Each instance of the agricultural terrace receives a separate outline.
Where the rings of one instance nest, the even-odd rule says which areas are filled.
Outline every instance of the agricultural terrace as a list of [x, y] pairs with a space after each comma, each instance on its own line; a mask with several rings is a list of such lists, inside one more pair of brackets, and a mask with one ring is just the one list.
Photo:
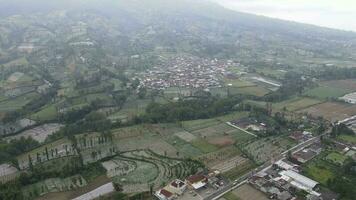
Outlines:
[[22, 190], [24, 197], [24, 199], [33, 199], [39, 196], [42, 196], [48, 193], [59, 192], [74, 190], [75, 189], [86, 186], [87, 184], [86, 180], [81, 176], [80, 175], [77, 175], [62, 179], [60, 178], [51, 178], [25, 187]]
[[332, 122], [333, 122], [345, 119], [350, 117], [356, 115], [356, 105], [346, 104], [347, 103], [329, 102], [325, 102], [327, 103], [318, 104], [305, 109], [299, 110], [298, 113], [306, 113], [316, 118], [318, 117], [322, 117]]
[[95, 162], [103, 158], [107, 157], [112, 156], [116, 153], [116, 149], [114, 144], [112, 141], [112, 137], [110, 134], [94, 133], [85, 133], [87, 134], [76, 135], [77, 147], [80, 150], [84, 164], [91, 163]]
[[[199, 162], [190, 160], [184, 160], [171, 158], [160, 155], [148, 150], [144, 150], [142, 151], [138, 150], [120, 154], [112, 160], [117, 164], [122, 165], [128, 164], [127, 168], [122, 168], [118, 169], [119, 175], [113, 177], [114, 181], [123, 185], [123, 192], [128, 193], [138, 192], [149, 191], [151, 185], [156, 189], [160, 187], [165, 183], [176, 178], [183, 179], [189, 175], [196, 173], [197, 170], [203, 166]], [[124, 162], [125, 164], [121, 163]]]
[[74, 149], [73, 144], [70, 140], [64, 138], [48, 144], [46, 144], [29, 152], [23, 154], [17, 157], [17, 159], [20, 169], [24, 169], [29, 168], [30, 164], [35, 165], [49, 160], [67, 156], [70, 156], [77, 155], [77, 151]]
[[252, 159], [256, 162], [261, 164], [273, 158], [277, 158], [283, 152], [289, 149], [295, 145], [296, 145], [296, 143], [290, 139], [284, 136], [276, 137], [272, 136], [272, 137], [263, 138], [253, 141], [246, 145], [242, 145], [241, 147], [246, 154]]
[[49, 124], [46, 124], [38, 126], [32, 129], [26, 130], [20, 133], [13, 136], [6, 137], [5, 140], [10, 141], [15, 139], [19, 139], [22, 137], [27, 138], [31, 137], [32, 138], [40, 143], [43, 143], [49, 135], [51, 135], [59, 130], [62, 126], [61, 124], [53, 123]]

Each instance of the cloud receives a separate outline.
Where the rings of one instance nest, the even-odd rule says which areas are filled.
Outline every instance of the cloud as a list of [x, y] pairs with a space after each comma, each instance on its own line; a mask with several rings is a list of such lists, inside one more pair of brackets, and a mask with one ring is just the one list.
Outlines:
[[356, 23], [354, 22], [356, 18], [356, 0], [212, 0], [228, 8], [235, 10], [267, 16], [277, 18], [312, 24], [339, 29], [356, 31]]

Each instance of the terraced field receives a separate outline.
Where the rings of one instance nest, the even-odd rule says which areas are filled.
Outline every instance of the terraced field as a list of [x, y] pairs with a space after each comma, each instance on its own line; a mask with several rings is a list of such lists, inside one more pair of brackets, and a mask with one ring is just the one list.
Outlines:
[[190, 160], [184, 160], [171, 158], [160, 155], [148, 150], [139, 150], [119, 154], [115, 159], [116, 162], [135, 162], [137, 167], [133, 170], [129, 170], [127, 174], [113, 177], [114, 181], [123, 185], [124, 185], [123, 190], [128, 193], [133, 192], [145, 191], [149, 191], [149, 186], [151, 185], [155, 188], [159, 187], [164, 183], [166, 183], [172, 179], [179, 178], [183, 179], [189, 175], [194, 173], [202, 166], [199, 162]]

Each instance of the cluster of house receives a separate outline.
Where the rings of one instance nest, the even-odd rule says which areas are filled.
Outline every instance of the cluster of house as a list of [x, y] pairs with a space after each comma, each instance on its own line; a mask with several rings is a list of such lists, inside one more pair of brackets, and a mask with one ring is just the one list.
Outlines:
[[311, 132], [305, 131], [296, 131], [289, 135], [290, 136], [288, 137], [292, 139], [299, 143], [302, 142], [304, 142], [312, 138], [313, 138], [313, 136]]
[[163, 200], [184, 199], [183, 195], [188, 191], [194, 195], [192, 196], [196, 196], [199, 191], [201, 191], [208, 186], [210, 186], [215, 189], [219, 189], [218, 188], [223, 186], [224, 185], [224, 181], [220, 178], [219, 177], [220, 172], [219, 171], [215, 171], [207, 174], [200, 174], [192, 175], [186, 178], [186, 180], [184, 181], [177, 179], [169, 183], [169, 184], [155, 192], [155, 195], [158, 199]]
[[270, 199], [287, 200], [291, 200], [298, 199], [296, 193], [299, 191], [303, 191], [307, 194], [306, 197], [307, 199], [330, 200], [337, 199], [338, 195], [329, 191], [323, 191], [318, 187], [319, 183], [299, 173], [300, 169], [301, 169], [299, 165], [290, 162], [285, 160], [276, 161], [272, 167], [258, 173], [249, 179], [249, 183], [259, 190], [267, 194]]
[[[296, 194], [300, 191], [306, 192], [308, 200], [330, 200], [337, 199], [338, 195], [330, 191], [322, 190], [318, 187], [319, 183], [301, 174], [300, 173], [301, 169], [300, 165], [312, 159], [317, 155], [321, 153], [322, 147], [320, 141], [317, 141], [305, 148], [292, 154], [292, 162], [288, 160], [279, 160], [276, 162], [269, 168], [258, 173], [254, 175], [249, 179], [249, 183], [253, 185], [256, 188], [268, 195], [271, 199], [286, 200], [291, 200], [298, 199]], [[307, 133], [303, 135], [307, 138], [302, 137], [303, 132], [300, 132], [301, 135], [295, 133], [291, 135], [291, 137], [298, 136], [297, 138], [304, 140], [309, 137]]]
[[170, 87], [195, 88], [204, 88], [202, 89], [210, 88], [221, 87], [221, 83], [219, 80], [219, 76], [225, 74], [227, 67], [233, 65], [233, 61], [222, 61], [215, 59], [212, 60], [189, 56], [182, 57], [178, 57], [171, 59], [160, 66], [157, 66], [150, 70], [140, 75], [141, 83], [143, 87], [154, 89], [163, 90]]
[[297, 162], [301, 164], [305, 163], [312, 159], [316, 156], [321, 153], [322, 149], [322, 145], [320, 142], [316, 142], [314, 143], [308, 147], [296, 152], [292, 154], [292, 159], [293, 159]]

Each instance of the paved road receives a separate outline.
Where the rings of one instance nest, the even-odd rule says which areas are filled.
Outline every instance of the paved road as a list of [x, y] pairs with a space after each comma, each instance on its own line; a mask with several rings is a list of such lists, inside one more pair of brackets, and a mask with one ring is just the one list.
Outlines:
[[[206, 200], [216, 200], [220, 198], [225, 194], [233, 190], [247, 182], [248, 178], [252, 176], [255, 173], [259, 172], [264, 171], [271, 167], [273, 163], [269, 161], [264, 164], [247, 173], [242, 176], [236, 181], [225, 186], [225, 187], [218, 190], [214, 193], [203, 199]], [[292, 153], [299, 151], [310, 145], [316, 141], [320, 139], [320, 137], [325, 135], [328, 133], [324, 133], [324, 134], [314, 137], [293, 147], [282, 153], [281, 154], [279, 158], [276, 160], [280, 160], [285, 158], [287, 153], [292, 150]]]

